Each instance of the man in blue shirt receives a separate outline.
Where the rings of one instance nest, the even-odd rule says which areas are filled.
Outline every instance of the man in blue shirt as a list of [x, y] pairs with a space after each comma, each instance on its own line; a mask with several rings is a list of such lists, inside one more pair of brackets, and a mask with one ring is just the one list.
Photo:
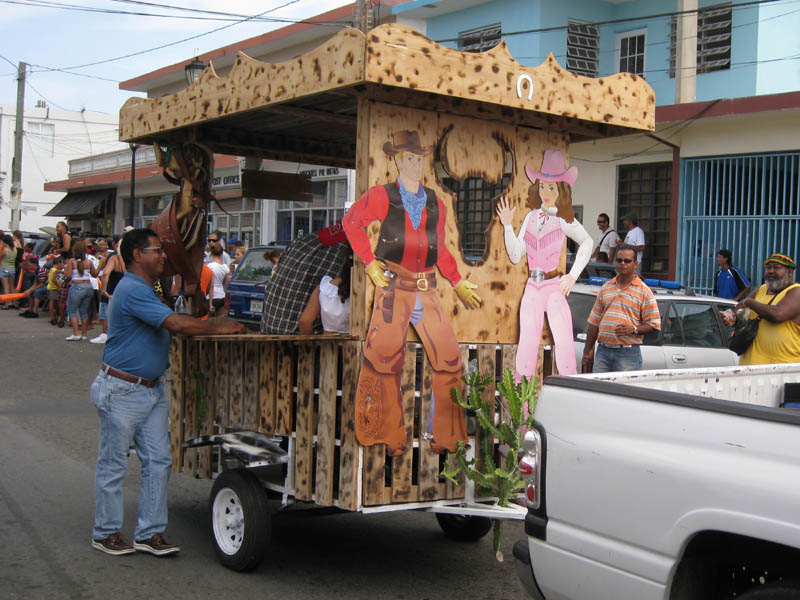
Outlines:
[[[167, 543], [163, 536], [167, 523], [167, 483], [171, 468], [168, 422], [169, 406], [165, 397], [161, 378], [167, 366], [170, 332], [187, 335], [244, 333], [244, 326], [235, 322], [207, 322], [174, 313], [157, 299], [152, 286], [163, 271], [166, 258], [157, 234], [149, 229], [134, 229], [125, 234], [121, 250], [127, 271], [116, 287], [109, 311], [109, 333], [103, 356], [103, 365], [91, 388], [91, 399], [97, 409], [100, 421], [98, 458], [95, 477], [95, 515], [91, 547], [112, 555], [130, 554], [137, 550], [160, 556], [174, 555], [181, 549], [176, 545]], [[122, 484], [126, 473], [128, 450], [132, 440], [142, 464], [141, 490], [133, 545], [126, 542], [120, 534], [123, 516]]]
[[730, 250], [722, 249], [718, 252], [717, 259], [717, 263], [720, 268], [715, 275], [715, 281], [713, 291], [713, 295], [723, 298], [732, 299], [738, 302], [743, 298], [747, 296], [751, 289], [751, 284], [740, 269], [732, 265], [732, 254]]

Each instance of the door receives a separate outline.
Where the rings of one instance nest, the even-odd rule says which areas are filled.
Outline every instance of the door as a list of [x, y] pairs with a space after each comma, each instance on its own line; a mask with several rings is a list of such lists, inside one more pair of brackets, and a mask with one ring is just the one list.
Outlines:
[[711, 302], [673, 301], [669, 307], [666, 320], [662, 325], [664, 330], [663, 339], [663, 351], [668, 368], [692, 368], [736, 365], [738, 361], [736, 355], [728, 349], [715, 305]]

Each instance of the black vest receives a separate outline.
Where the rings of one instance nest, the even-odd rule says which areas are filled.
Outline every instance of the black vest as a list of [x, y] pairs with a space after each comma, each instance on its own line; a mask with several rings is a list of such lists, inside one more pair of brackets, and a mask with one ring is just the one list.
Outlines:
[[[398, 182], [383, 185], [388, 197], [389, 207], [385, 218], [382, 223], [379, 238], [379, 242], [375, 252], [376, 257], [396, 263], [401, 264], [405, 247], [405, 225], [406, 213], [399, 190]], [[435, 193], [431, 189], [422, 187], [426, 194], [426, 204], [425, 209], [427, 213], [425, 228], [427, 243], [427, 251], [424, 269], [428, 269], [436, 265], [437, 260], [438, 240], [436, 229], [439, 220], [438, 201]], [[416, 270], [422, 271], [421, 267]]]

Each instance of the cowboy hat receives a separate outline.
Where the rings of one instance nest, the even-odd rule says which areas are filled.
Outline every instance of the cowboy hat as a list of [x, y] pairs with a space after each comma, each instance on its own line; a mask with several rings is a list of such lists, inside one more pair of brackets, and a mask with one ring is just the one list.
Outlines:
[[536, 171], [525, 165], [525, 171], [530, 181], [533, 183], [537, 180], [552, 182], [563, 181], [573, 187], [578, 175], [578, 170], [575, 165], [565, 170], [563, 156], [561, 151], [553, 150], [545, 150], [541, 171]]
[[419, 136], [417, 131], [404, 130], [394, 133], [394, 137], [395, 145], [387, 141], [383, 147], [384, 152], [390, 156], [394, 156], [399, 153], [405, 151], [418, 155], [429, 155], [432, 151], [432, 146], [422, 148]]

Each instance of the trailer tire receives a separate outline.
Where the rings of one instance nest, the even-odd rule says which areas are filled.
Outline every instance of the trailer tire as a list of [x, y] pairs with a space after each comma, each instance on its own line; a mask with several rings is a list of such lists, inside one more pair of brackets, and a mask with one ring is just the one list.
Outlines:
[[492, 527], [492, 520], [486, 517], [481, 517], [443, 513], [435, 513], [437, 521], [446, 536], [452, 539], [459, 541], [471, 542], [478, 541], [488, 533]]
[[211, 526], [216, 552], [220, 563], [234, 571], [245, 571], [253, 569], [261, 563], [265, 555], [269, 542], [271, 519], [265, 491], [254, 475], [243, 469], [224, 471], [214, 482], [209, 499]]
[[800, 597], [800, 583], [796, 579], [791, 581], [776, 581], [752, 588], [738, 595], [736, 599], [743, 600], [792, 600]]

